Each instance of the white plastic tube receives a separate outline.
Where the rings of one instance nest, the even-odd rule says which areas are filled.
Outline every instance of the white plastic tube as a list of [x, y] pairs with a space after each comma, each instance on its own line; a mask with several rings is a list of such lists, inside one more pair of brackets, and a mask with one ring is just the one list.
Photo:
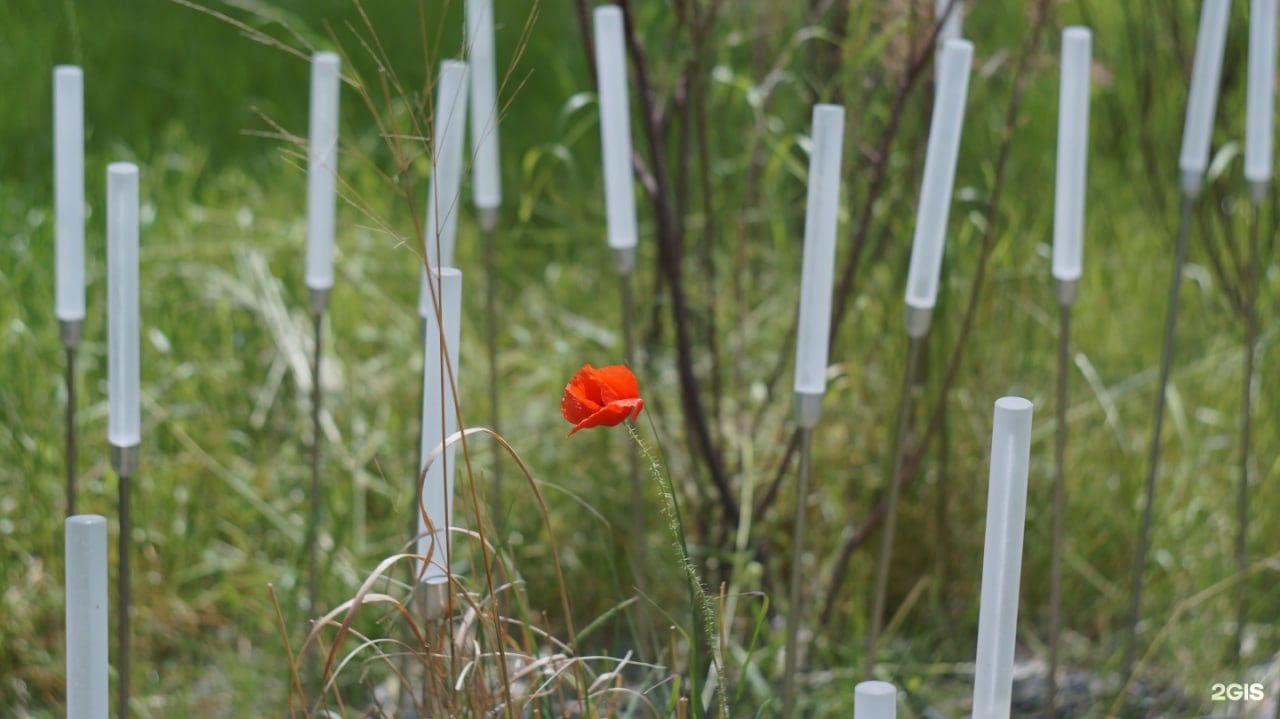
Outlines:
[[83, 80], [82, 69], [74, 66], [59, 66], [54, 69], [54, 148], [56, 243], [55, 287], [56, 317], [65, 322], [83, 321], [85, 313], [84, 237], [84, 155]]
[[896, 689], [893, 684], [882, 681], [862, 681], [855, 686], [854, 713], [854, 719], [896, 719]]
[[1053, 278], [1062, 281], [1075, 281], [1081, 277], [1089, 123], [1091, 51], [1091, 31], [1083, 27], [1069, 27], [1063, 31], [1061, 57], [1053, 251], [1052, 266]]
[[593, 10], [594, 34], [600, 114], [600, 123], [605, 191], [608, 245], [616, 251], [635, 248], [637, 240], [636, 215], [631, 160], [632, 154], [623, 12], [617, 5], [604, 5]]
[[[446, 352], [453, 379], [459, 378], [460, 319], [462, 296], [462, 273], [455, 268], [445, 267], [431, 270], [441, 311], [439, 321], [433, 309], [425, 319], [421, 453], [424, 465], [445, 439], [457, 431], [456, 397], [452, 390], [451, 375], [445, 365]], [[440, 581], [448, 577], [449, 555], [448, 528], [453, 519], [454, 448], [450, 447], [430, 464], [422, 484], [421, 495], [426, 517], [419, 508], [415, 507], [419, 520], [418, 554], [431, 559], [422, 570], [422, 581], [428, 582]]]
[[311, 74], [310, 127], [308, 159], [308, 235], [306, 275], [307, 286], [314, 291], [327, 291], [333, 286], [333, 248], [335, 228], [335, 198], [338, 163], [340, 58], [333, 52], [318, 52], [313, 56]]
[[466, 22], [471, 83], [470, 94], [471, 107], [470, 116], [473, 163], [473, 202], [481, 210], [498, 208], [501, 204], [499, 149], [499, 110], [496, 100], [496, 81], [493, 8], [491, 0], [466, 0]]
[[137, 166], [131, 163], [111, 163], [107, 169], [107, 251], [109, 421], [108, 438], [111, 445], [120, 448], [134, 447], [140, 443], [140, 408], [138, 248], [139, 175]]
[[[942, 73], [938, 81], [937, 98], [932, 115], [905, 299], [907, 306], [927, 314], [935, 305], [963, 119], [974, 45], [965, 40], [949, 40], [943, 48]], [[924, 336], [928, 328], [927, 322], [922, 325], [909, 326], [908, 330], [912, 337]]]
[[1203, 0], [1189, 94], [1187, 103], [1179, 166], [1181, 173], [1181, 188], [1184, 195], [1191, 196], [1198, 194], [1209, 157], [1212, 127], [1220, 81], [1230, 5], [1230, 0]]
[[1033, 405], [1030, 401], [1019, 397], [1003, 397], [995, 402], [981, 591], [973, 708], [973, 719], [1008, 719], [1011, 710], [1012, 674], [1025, 518]]
[[1276, 47], [1276, 0], [1252, 0], [1250, 12], [1250, 29], [1248, 65], [1246, 131], [1245, 146], [1245, 178], [1255, 185], [1255, 196], [1258, 200], [1256, 186], [1268, 184], [1272, 174]]
[[65, 519], [65, 553], [67, 709], [67, 719], [108, 719], [108, 630], [107, 523], [104, 517], [96, 515], [76, 515]]
[[433, 155], [433, 171], [428, 192], [425, 230], [427, 261], [428, 266], [453, 267], [463, 155], [462, 151], [466, 130], [467, 86], [468, 66], [465, 62], [450, 60], [442, 62], [438, 81], [434, 120]]
[[799, 310], [794, 389], [797, 394], [822, 395], [825, 391], [839, 199], [844, 123], [844, 108], [837, 105], [821, 104], [814, 107], [812, 113], [812, 143], [809, 166], [807, 200]]

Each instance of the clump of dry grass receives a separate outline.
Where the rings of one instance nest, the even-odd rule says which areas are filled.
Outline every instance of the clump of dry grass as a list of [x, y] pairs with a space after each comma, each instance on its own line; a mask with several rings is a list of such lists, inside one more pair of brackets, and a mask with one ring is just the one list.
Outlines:
[[[451, 528], [451, 551], [455, 564], [483, 567], [482, 578], [470, 578], [449, 568], [445, 592], [436, 592], [420, 581], [421, 568], [434, 559], [403, 551], [383, 559], [351, 597], [318, 618], [298, 651], [288, 648], [292, 674], [290, 716], [324, 716], [332, 710], [345, 717], [353, 705], [365, 716], [527, 716], [531, 715], [616, 716], [623, 705], [631, 715], [669, 716], [672, 698], [679, 705], [680, 677], [664, 666], [637, 660], [631, 651], [620, 657], [582, 654], [570, 609], [569, 592], [560, 566], [547, 506], [529, 467], [501, 437], [482, 427], [455, 433], [427, 459], [427, 464], [441, 460], [446, 445], [461, 444], [468, 468], [466, 438], [486, 434], [498, 442], [518, 466], [545, 526], [563, 614], [554, 624], [544, 610], [531, 606], [524, 589], [526, 585], [511, 556], [493, 545], [472, 471], [464, 472], [475, 530]], [[375, 614], [379, 636], [356, 628], [362, 614]], [[275, 603], [284, 642], [290, 644], [279, 602]], [[570, 639], [562, 641], [550, 627], [563, 626]], [[629, 599], [610, 613], [626, 611], [637, 599]], [[319, 666], [318, 677], [305, 676], [310, 666]], [[672, 666], [677, 665], [679, 652], [673, 641]], [[395, 572], [410, 575], [409, 582], [395, 580]], [[362, 689], [358, 697], [350, 696], [354, 687]], [[599, 617], [592, 626], [611, 618]]]

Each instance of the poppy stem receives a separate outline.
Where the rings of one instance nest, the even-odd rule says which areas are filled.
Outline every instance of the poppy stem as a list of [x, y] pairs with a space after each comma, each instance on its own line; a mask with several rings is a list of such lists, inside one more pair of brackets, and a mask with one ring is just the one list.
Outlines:
[[800, 581], [802, 570], [805, 519], [811, 468], [811, 449], [812, 427], [805, 426], [800, 429], [800, 454], [799, 475], [793, 528], [791, 570], [787, 619], [782, 717], [794, 717], [796, 694], [796, 675], [800, 667], [798, 642], [799, 626], [803, 617]]
[[[685, 576], [691, 603], [693, 625], [690, 632], [689, 663], [689, 696], [694, 700], [695, 716], [702, 716], [705, 683], [701, 681], [700, 674], [703, 668], [702, 643], [706, 643], [707, 659], [716, 675], [717, 687], [716, 693], [721, 717], [728, 717], [728, 686], [718, 646], [718, 622], [716, 608], [710, 599], [691, 558], [674, 482], [665, 464], [658, 459], [640, 437], [635, 422], [626, 422], [625, 425], [637, 448], [648, 463], [650, 473], [659, 486], [668, 520], [668, 524]], [[656, 436], [657, 432], [652, 413], [649, 417], [650, 426]], [[657, 450], [661, 454], [661, 444]]]
[[896, 525], [896, 507], [898, 502], [906, 452], [906, 437], [910, 421], [911, 389], [917, 369], [923, 336], [911, 335], [909, 339], [908, 349], [898, 407], [898, 416], [892, 470], [888, 480], [888, 492], [884, 528], [876, 570], [870, 626], [867, 643], [864, 676], [867, 680], [873, 680], [883, 618]]

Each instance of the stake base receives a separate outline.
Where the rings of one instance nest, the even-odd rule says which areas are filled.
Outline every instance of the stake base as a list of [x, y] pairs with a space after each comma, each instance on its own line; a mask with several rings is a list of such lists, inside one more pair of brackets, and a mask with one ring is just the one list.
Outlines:
[[905, 313], [905, 320], [907, 335], [915, 340], [924, 337], [928, 332], [930, 328], [932, 312], [932, 308], [923, 308], [907, 305]]
[[614, 248], [615, 265], [620, 275], [629, 275], [635, 267], [636, 253], [634, 248]]
[[816, 394], [795, 392], [795, 413], [798, 426], [803, 429], [813, 429], [817, 424], [821, 416], [822, 408], [823, 394]]
[[80, 320], [60, 320], [60, 338], [64, 347], [69, 349], [77, 346], [82, 335], [82, 328], [83, 322]]
[[493, 232], [496, 228], [498, 221], [498, 207], [477, 207], [477, 215], [479, 224], [483, 232], [488, 233]]
[[1065, 280], [1055, 279], [1054, 283], [1057, 300], [1060, 306], [1069, 307], [1074, 303], [1078, 293], [1079, 280]]
[[330, 290], [326, 288], [324, 289], [309, 288], [309, 296], [310, 308], [313, 314], [320, 315], [326, 311], [329, 299]]
[[1262, 204], [1266, 200], [1269, 189], [1269, 181], [1263, 180], [1255, 180], [1249, 182], [1250, 188], [1250, 193], [1251, 199], [1254, 204]]
[[1200, 192], [1203, 176], [1203, 172], [1190, 170], [1182, 170], [1180, 178], [1180, 187], [1183, 197], [1189, 199], [1194, 199]]
[[139, 464], [139, 445], [125, 446], [112, 445], [110, 451], [110, 459], [113, 469], [119, 477], [131, 477], [136, 475]]
[[418, 583], [414, 596], [414, 603], [423, 617], [429, 620], [442, 620], [447, 616], [449, 601], [449, 582], [446, 578], [441, 580], [429, 580]]

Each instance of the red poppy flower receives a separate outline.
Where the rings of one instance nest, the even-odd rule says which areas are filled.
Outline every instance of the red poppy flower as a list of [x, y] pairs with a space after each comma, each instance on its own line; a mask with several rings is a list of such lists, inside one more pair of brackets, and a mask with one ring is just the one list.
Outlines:
[[582, 429], [600, 426], [616, 426], [628, 418], [635, 419], [643, 408], [643, 400], [639, 395], [638, 382], [633, 373], [624, 365], [616, 365], [599, 368], [586, 364], [570, 381], [565, 389], [561, 404], [562, 414], [567, 421], [575, 425], [569, 436]]

